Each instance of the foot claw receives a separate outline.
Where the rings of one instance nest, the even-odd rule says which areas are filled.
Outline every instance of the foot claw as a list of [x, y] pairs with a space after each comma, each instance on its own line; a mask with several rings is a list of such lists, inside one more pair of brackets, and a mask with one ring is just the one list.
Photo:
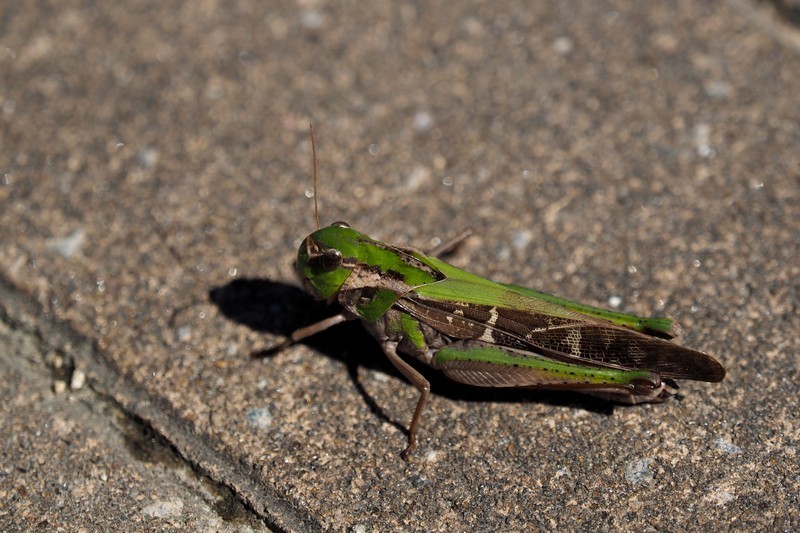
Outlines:
[[416, 442], [409, 442], [408, 446], [400, 453], [401, 457], [405, 462], [410, 462], [410, 454], [417, 449], [418, 446]]

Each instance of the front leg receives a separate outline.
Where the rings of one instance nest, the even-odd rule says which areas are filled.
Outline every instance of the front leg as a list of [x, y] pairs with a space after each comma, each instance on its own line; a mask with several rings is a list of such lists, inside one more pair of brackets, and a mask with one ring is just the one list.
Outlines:
[[423, 375], [416, 370], [399, 356], [397, 352], [397, 342], [387, 340], [382, 343], [384, 352], [389, 360], [417, 389], [421, 393], [413, 414], [409, 428], [408, 441], [408, 445], [401, 453], [401, 457], [408, 462], [409, 456], [418, 446], [417, 439], [417, 431], [422, 413], [430, 392], [430, 384]]
[[289, 337], [279, 344], [270, 348], [252, 353], [251, 356], [256, 358], [270, 356], [275, 354], [305, 338], [328, 329], [343, 322], [354, 319], [356, 317], [346, 312], [342, 312], [338, 314], [315, 323], [295, 330]]

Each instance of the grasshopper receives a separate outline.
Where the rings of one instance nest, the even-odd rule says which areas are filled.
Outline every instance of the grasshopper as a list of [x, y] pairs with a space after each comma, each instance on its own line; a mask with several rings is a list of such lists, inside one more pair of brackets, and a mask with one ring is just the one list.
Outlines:
[[430, 382], [398, 354], [405, 354], [441, 371], [453, 381], [481, 387], [522, 387], [579, 391], [626, 403], [660, 402], [677, 393], [673, 378], [717, 382], [725, 377], [725, 369], [712, 356], [669, 342], [681, 329], [671, 318], [634, 316], [581, 304], [516, 285], [497, 283], [452, 266], [438, 258], [436, 253], [427, 254], [412, 247], [389, 244], [370, 238], [340, 221], [320, 229], [316, 192], [316, 150], [311, 126], [316, 230], [302, 241], [298, 251], [296, 267], [305, 289], [317, 299], [340, 303], [343, 311], [331, 317], [295, 331], [278, 349], [346, 321], [359, 319], [380, 344], [387, 358], [420, 392], [409, 427], [407, 445], [400, 455], [406, 460], [417, 447], [417, 432], [430, 389]]

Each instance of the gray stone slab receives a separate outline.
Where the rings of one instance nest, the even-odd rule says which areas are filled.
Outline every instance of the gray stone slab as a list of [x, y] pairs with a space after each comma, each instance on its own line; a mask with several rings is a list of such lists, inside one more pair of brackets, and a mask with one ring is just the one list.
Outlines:
[[[230, 527], [262, 527], [284, 530], [490, 529], [797, 529], [800, 492], [797, 335], [800, 240], [800, 63], [794, 28], [743, 2], [617, 2], [285, 3], [133, 2], [123, 4], [13, 3], [0, 8], [0, 264], [3, 316], [12, 333], [41, 340], [40, 353], [57, 352], [92, 392], [77, 396], [100, 418], [76, 434], [87, 435], [114, 419], [99, 406], [111, 401], [140, 428], [150, 428], [217, 489], [228, 488], [247, 519]], [[279, 342], [295, 328], [332, 313], [299, 291], [292, 262], [302, 238], [313, 229], [308, 121], [317, 128], [320, 215], [324, 224], [343, 219], [376, 238], [428, 248], [470, 226], [477, 233], [450, 260], [479, 274], [634, 313], [676, 316], [687, 330], [680, 342], [718, 356], [729, 372], [722, 384], [682, 383], [682, 401], [622, 408], [568, 393], [483, 391], [455, 385], [430, 371], [434, 392], [421, 428], [421, 448], [411, 464], [398, 459], [416, 392], [385, 360], [377, 345], [353, 323], [259, 361], [248, 354]], [[157, 480], [136, 486], [140, 463], [122, 450], [122, 438], [100, 439], [104, 459], [93, 465], [59, 459], [71, 449], [50, 421], [55, 382], [48, 357], [29, 357], [10, 346], [3, 366], [28, 365], [2, 392], [4, 401], [30, 403], [2, 410], [2, 425], [16, 435], [5, 443], [4, 462], [27, 465], [25, 473], [4, 465], [2, 487], [15, 526], [72, 522], [49, 507], [60, 493], [20, 495], [18, 486], [101, 486], [104, 471], [124, 493], [84, 490], [71, 508], [104, 509], [123, 527], [134, 516], [144, 528], [203, 527], [209, 509], [184, 503], [181, 523], [142, 520], [150, 501], [171, 501]], [[41, 438], [42, 450], [21, 445]]]

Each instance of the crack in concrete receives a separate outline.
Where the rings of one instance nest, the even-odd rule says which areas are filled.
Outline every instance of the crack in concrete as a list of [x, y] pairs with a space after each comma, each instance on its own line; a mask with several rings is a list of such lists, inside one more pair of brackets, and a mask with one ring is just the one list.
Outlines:
[[[160, 445], [170, 451], [159, 450], [150, 442], [146, 454], [160, 462], [189, 467], [203, 481], [211, 485], [219, 498], [215, 510], [224, 521], [236, 516], [252, 524], [254, 520], [271, 530], [280, 531], [318, 530], [319, 524], [293, 507], [271, 488], [260, 483], [252, 471], [248, 471], [243, 462], [222, 452], [214, 440], [204, 436], [197, 438], [190, 423], [178, 416], [163, 398], [151, 396], [122, 375], [114, 363], [103, 356], [92, 340], [77, 333], [64, 324], [43, 316], [39, 306], [0, 274], [0, 320], [16, 333], [25, 335], [41, 354], [56, 353], [65, 361], [57, 368], [43, 356], [39, 362], [11, 353], [9, 363], [18, 364], [25, 358], [24, 371], [42, 380], [41, 362], [48, 366], [46, 379], [70, 381], [70, 375], [78, 368], [85, 369], [91, 395], [85, 395], [83, 400], [95, 404], [107, 403], [127, 418], [127, 429], [109, 420], [108, 424], [121, 433], [129, 449], [141, 444], [141, 439], [160, 441]], [[140, 461], [147, 457], [132, 455]], [[242, 514], [251, 514], [250, 519]]]

